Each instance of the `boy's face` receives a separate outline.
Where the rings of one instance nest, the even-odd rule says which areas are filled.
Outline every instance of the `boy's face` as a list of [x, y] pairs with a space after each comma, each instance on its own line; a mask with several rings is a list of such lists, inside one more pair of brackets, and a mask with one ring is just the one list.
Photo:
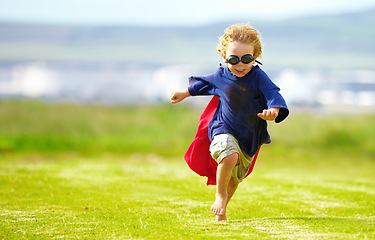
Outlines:
[[[225, 62], [228, 57], [232, 55], [239, 57], [240, 60], [244, 55], [249, 54], [254, 55], [254, 49], [252, 45], [236, 41], [234, 42], [230, 42], [227, 47], [226, 51], [226, 55], [222, 56], [223, 57]], [[228, 67], [231, 72], [238, 77], [243, 77], [251, 70], [255, 60], [254, 61], [247, 64], [245, 64], [241, 61], [235, 65], [232, 65], [228, 63]]]

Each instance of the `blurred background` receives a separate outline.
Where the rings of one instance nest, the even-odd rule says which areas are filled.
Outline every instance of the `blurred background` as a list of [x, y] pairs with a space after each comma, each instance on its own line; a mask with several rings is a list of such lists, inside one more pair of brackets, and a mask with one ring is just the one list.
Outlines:
[[[374, 238], [375, 160], [375, 0], [369, 0], [146, 0], [0, 0], [0, 238], [26, 239], [79, 236], [83, 238], [168, 239], [196, 236], [201, 239], [223, 235], [237, 238], [282, 238], [369, 239]], [[173, 106], [169, 98], [172, 91], [187, 88], [189, 76], [211, 74], [223, 62], [216, 49], [218, 39], [231, 24], [248, 22], [260, 31], [263, 41], [262, 68], [279, 87], [291, 111], [287, 119], [280, 124], [269, 122], [268, 127], [272, 140], [271, 146], [263, 146], [250, 180], [243, 184], [234, 202], [240, 211], [233, 211], [232, 220], [227, 226], [211, 224], [207, 214], [215, 190], [203, 188], [207, 181], [188, 169], [183, 157], [196, 133], [199, 117], [210, 97], [195, 97]]]
[[[169, 95], [174, 90], [185, 88], [188, 83], [187, 78], [192, 75], [208, 74], [216, 70], [222, 60], [216, 50], [218, 39], [231, 24], [248, 22], [261, 32], [264, 45], [264, 53], [262, 58], [263, 68], [275, 83], [282, 89], [282, 93], [291, 107], [301, 111], [370, 112], [375, 112], [375, 2], [371, 0], [333, 0], [243, 1], [230, 2], [219, 0], [196, 1], [148, 0], [131, 1], [109, 0], [67, 0], [61, 1], [33, 0], [0, 0], [0, 99], [35, 99], [52, 102], [71, 102], [112, 105], [147, 105], [169, 102]], [[189, 103], [203, 104], [207, 100], [193, 100]]]

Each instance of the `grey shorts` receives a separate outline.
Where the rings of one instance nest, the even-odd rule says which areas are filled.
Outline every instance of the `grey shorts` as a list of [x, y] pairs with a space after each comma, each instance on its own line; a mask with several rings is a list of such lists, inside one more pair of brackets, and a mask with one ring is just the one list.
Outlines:
[[211, 143], [210, 148], [210, 152], [212, 157], [220, 164], [223, 159], [228, 156], [234, 153], [238, 153], [239, 158], [237, 163], [235, 167], [233, 168], [232, 172], [232, 176], [235, 182], [238, 183], [242, 182], [242, 181], [247, 174], [251, 165], [253, 158], [249, 156], [244, 152], [243, 152], [238, 143], [238, 142], [234, 136], [230, 134], [221, 134], [215, 136]]

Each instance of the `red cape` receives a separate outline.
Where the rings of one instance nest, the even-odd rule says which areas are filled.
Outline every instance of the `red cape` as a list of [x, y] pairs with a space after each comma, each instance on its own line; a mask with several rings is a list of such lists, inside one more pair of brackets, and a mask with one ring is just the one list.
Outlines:
[[[211, 157], [209, 149], [211, 143], [208, 136], [208, 130], [209, 124], [216, 111], [217, 107], [219, 103], [219, 97], [214, 96], [209, 103], [202, 114], [199, 121], [198, 128], [195, 138], [189, 147], [185, 155], [185, 160], [190, 168], [195, 172], [201, 176], [205, 176], [208, 178], [207, 185], [216, 185], [216, 178], [217, 162]], [[251, 173], [254, 167], [259, 152], [259, 148], [254, 156], [248, 173], [246, 177]]]

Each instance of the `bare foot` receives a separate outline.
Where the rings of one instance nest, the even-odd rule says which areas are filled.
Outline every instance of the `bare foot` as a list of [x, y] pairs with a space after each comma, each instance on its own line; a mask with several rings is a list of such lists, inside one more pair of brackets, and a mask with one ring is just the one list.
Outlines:
[[222, 195], [218, 195], [217, 194], [216, 199], [211, 208], [211, 210], [215, 215], [220, 216], [221, 219], [224, 215], [226, 219], [226, 198], [221, 196]]
[[227, 218], [226, 214], [222, 215], [216, 215], [216, 221], [226, 221], [227, 219]]

